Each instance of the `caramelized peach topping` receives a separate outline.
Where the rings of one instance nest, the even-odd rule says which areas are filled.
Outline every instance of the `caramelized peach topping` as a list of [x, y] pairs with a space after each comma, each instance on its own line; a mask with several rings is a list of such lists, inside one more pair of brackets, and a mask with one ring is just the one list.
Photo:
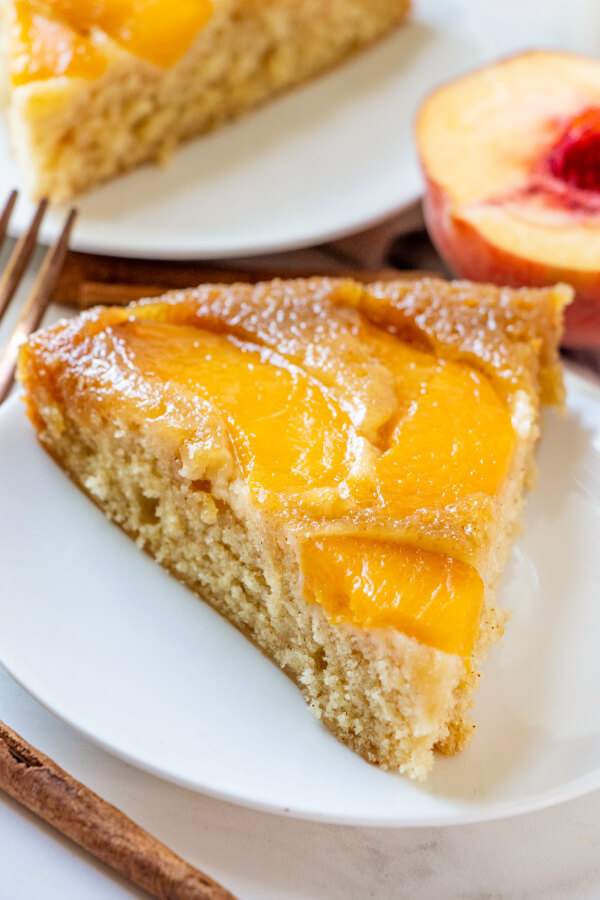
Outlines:
[[163, 68], [169, 68], [185, 53], [200, 30], [211, 17], [212, 0], [98, 0], [91, 2], [76, 0], [45, 0], [39, 4], [27, 0], [16, 0], [13, 13], [14, 47], [11, 70], [13, 84], [18, 85], [59, 76], [94, 79], [103, 73], [107, 63], [106, 52], [106, 37], [137, 56]]
[[[284, 295], [224, 308], [212, 305], [210, 291], [187, 303], [147, 303], [131, 311], [111, 308], [79, 320], [75, 339], [67, 327], [56, 335], [57, 346], [49, 372], [63, 359], [66, 371], [56, 380], [69, 403], [69, 379], [85, 378], [90, 415], [134, 417], [141, 403], [158, 426], [182, 449], [188, 471], [196, 449], [205, 452], [204, 433], [221, 442], [221, 458], [228, 455], [254, 502], [281, 518], [284, 527], [297, 535], [306, 599], [321, 604], [332, 621], [360, 627], [392, 627], [442, 651], [470, 657], [483, 603], [483, 582], [471, 563], [455, 557], [431, 525], [427, 550], [410, 546], [402, 522], [425, 511], [432, 521], [455, 504], [483, 503], [501, 490], [512, 458], [515, 440], [509, 409], [492, 379], [464, 362], [439, 359], [432, 350], [414, 347], [386, 328], [384, 301], [351, 293], [345, 299], [355, 307], [339, 306], [325, 297], [311, 301]], [[378, 324], [361, 310], [377, 307]]]

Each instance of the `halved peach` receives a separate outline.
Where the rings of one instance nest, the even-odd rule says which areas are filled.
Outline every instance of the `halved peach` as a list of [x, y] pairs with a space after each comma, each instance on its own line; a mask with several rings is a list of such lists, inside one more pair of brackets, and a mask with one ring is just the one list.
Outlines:
[[540, 51], [521, 54], [472, 73], [437, 89], [422, 104], [417, 121], [418, 150], [426, 182], [425, 213], [428, 229], [436, 246], [456, 273], [469, 279], [512, 285], [545, 285], [565, 280], [577, 290], [577, 301], [567, 312], [568, 339], [571, 345], [589, 344], [592, 325], [600, 342], [600, 62], [565, 53]]

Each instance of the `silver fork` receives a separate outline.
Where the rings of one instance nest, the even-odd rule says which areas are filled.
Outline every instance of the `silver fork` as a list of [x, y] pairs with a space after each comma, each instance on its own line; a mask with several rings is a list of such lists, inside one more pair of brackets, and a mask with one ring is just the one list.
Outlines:
[[[48, 250], [41, 268], [8, 342], [0, 353], [0, 404], [6, 399], [13, 385], [19, 348], [25, 339], [38, 328], [47, 309], [64, 262], [72, 228], [77, 212], [72, 208], [68, 213], [62, 230], [57, 240]], [[41, 199], [28, 228], [16, 244], [0, 280], [0, 323], [3, 318], [24, 275], [34, 249], [41, 224], [47, 209], [47, 199]], [[10, 219], [19, 193], [13, 189], [0, 215], [0, 250], [4, 242]]]

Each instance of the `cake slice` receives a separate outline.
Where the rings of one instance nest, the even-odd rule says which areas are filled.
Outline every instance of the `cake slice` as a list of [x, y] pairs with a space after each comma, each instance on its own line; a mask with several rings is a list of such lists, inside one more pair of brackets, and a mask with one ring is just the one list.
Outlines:
[[35, 334], [21, 350], [20, 370], [28, 411], [42, 445], [103, 510], [157, 560], [235, 624], [295, 680], [315, 714], [345, 743], [370, 761], [420, 779], [431, 769], [434, 747], [449, 753], [469, 745], [473, 729], [468, 713], [482, 658], [502, 633], [505, 615], [494, 603], [495, 588], [517, 529], [523, 491], [531, 476], [541, 403], [561, 403], [562, 385], [557, 346], [570, 289], [514, 290], [431, 279], [362, 285], [352, 280], [318, 279], [202, 287], [123, 307], [98, 308]]
[[390, 30], [405, 17], [410, 0], [185, 0], [102, 0], [96, 3], [79, 0], [0, 0], [0, 77], [11, 144], [32, 194], [62, 201], [118, 173], [145, 162], [164, 158], [181, 141], [210, 129], [302, 81], [311, 78]]

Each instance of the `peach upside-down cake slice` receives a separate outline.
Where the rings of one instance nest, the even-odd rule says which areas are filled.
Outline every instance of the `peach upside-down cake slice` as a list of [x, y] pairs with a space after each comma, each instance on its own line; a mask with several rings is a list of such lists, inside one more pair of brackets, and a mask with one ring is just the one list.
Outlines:
[[[0, 0], [0, 107], [4, 107], [9, 141], [30, 193], [60, 202], [145, 162], [165, 160], [180, 142], [208, 131], [336, 65], [397, 27], [408, 15], [410, 0], [144, 0]], [[295, 136], [295, 124], [281, 126]], [[198, 156], [198, 171], [202, 172], [203, 158]]]
[[469, 744], [473, 728], [468, 712], [482, 657], [502, 632], [506, 615], [494, 605], [495, 588], [517, 527], [523, 492], [531, 472], [541, 404], [561, 402], [562, 386], [557, 347], [568, 289], [514, 290], [431, 279], [361, 285], [351, 280], [318, 279], [202, 287], [123, 307], [98, 308], [35, 334], [21, 350], [20, 371], [29, 414], [43, 446], [104, 511], [154, 557], [236, 625], [295, 680], [315, 714], [345, 743], [371, 761], [421, 779], [432, 766], [434, 748], [451, 753]]

